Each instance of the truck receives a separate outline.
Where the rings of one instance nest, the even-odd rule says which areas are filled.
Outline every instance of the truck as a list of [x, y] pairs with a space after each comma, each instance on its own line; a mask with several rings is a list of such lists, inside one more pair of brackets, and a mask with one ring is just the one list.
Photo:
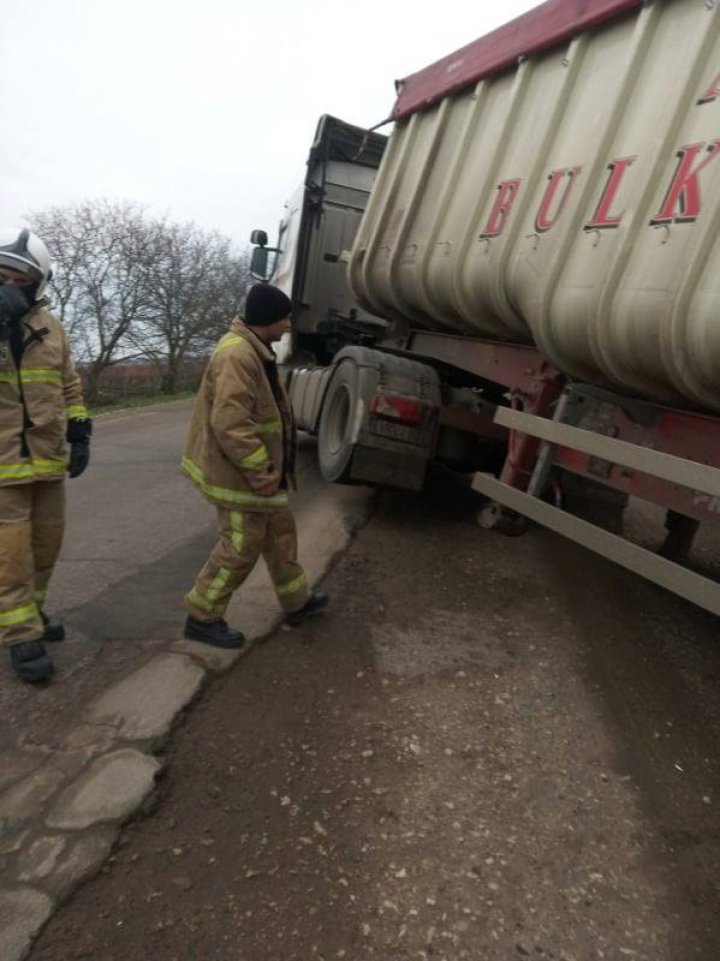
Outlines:
[[[318, 126], [302, 186], [286, 209], [276, 246], [269, 248], [265, 231], [253, 231], [252, 274], [286, 289], [296, 309], [296, 328], [282, 368], [299, 428], [317, 435], [319, 468], [328, 481], [420, 490], [432, 462], [467, 473], [484, 499], [477, 516], [482, 527], [518, 534], [529, 518], [714, 613], [720, 613], [720, 584], [685, 564], [698, 524], [717, 521], [720, 511], [720, 23], [717, 3], [704, 0], [551, 0], [398, 83], [390, 137], [324, 116]], [[664, 509], [668, 536], [658, 553], [564, 509], [570, 481], [625, 503], [632, 495]]]

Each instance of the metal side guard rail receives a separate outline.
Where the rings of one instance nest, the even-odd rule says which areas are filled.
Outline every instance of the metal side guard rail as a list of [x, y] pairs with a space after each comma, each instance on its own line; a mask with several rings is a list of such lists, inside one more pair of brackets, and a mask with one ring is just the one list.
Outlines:
[[572, 448], [716, 497], [720, 497], [720, 473], [719, 469], [561, 423], [563, 408], [560, 403], [552, 420], [505, 408], [497, 408], [494, 420], [497, 424], [541, 439], [544, 443], [538, 458], [538, 468], [531, 481], [530, 492], [526, 493], [502, 482], [488, 474], [475, 474], [473, 489], [512, 510], [558, 533], [715, 614], [720, 616], [720, 584], [605, 530], [538, 499], [542, 491], [542, 478], [538, 472], [547, 470], [552, 444]]

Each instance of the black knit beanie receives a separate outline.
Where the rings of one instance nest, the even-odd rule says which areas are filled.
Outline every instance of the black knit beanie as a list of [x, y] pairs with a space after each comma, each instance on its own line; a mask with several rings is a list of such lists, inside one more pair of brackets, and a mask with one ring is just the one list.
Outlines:
[[245, 321], [248, 326], [255, 327], [264, 327], [269, 326], [288, 316], [292, 310], [292, 302], [279, 288], [266, 284], [255, 284], [250, 289], [247, 295], [245, 309]]

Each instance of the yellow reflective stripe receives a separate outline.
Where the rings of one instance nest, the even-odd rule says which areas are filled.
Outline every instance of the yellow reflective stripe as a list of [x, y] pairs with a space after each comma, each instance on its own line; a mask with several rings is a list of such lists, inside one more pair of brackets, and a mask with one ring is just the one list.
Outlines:
[[231, 574], [230, 570], [221, 567], [220, 569], [207, 588], [206, 595], [207, 599], [212, 603], [217, 602], [219, 596], [226, 586]]
[[0, 480], [5, 479], [21, 479], [35, 476], [35, 472], [31, 464], [20, 464], [0, 465]]
[[188, 594], [186, 598], [187, 602], [191, 605], [207, 612], [208, 613], [214, 613], [213, 606], [209, 601], [207, 601], [194, 587]]
[[244, 546], [244, 515], [240, 512], [230, 512], [231, 534], [231, 544], [237, 553], [240, 554]]
[[240, 462], [240, 466], [243, 468], [253, 470], [257, 469], [267, 462], [269, 457], [266, 447], [262, 445], [250, 454], [243, 458]]
[[282, 431], [282, 420], [273, 420], [270, 421], [259, 423], [256, 428], [258, 433], [263, 434], [280, 434]]
[[84, 418], [88, 418], [89, 415], [86, 407], [82, 405], [73, 405], [66, 408], [66, 417], [69, 419]]
[[245, 342], [245, 338], [238, 335], [229, 333], [225, 335], [221, 339], [213, 352], [214, 355], [219, 353], [226, 349]]
[[188, 596], [189, 602], [199, 607], [209, 613], [214, 613], [218, 607], [222, 608], [225, 606], [217, 604], [219, 597], [226, 589], [227, 583], [231, 575], [230, 569], [220, 568], [217, 574], [212, 580], [204, 593], [195, 586], [190, 592]]
[[250, 505], [268, 507], [280, 507], [287, 506], [288, 502], [287, 492], [282, 492], [272, 496], [263, 496], [241, 491], [223, 488], [207, 483], [199, 467], [185, 456], [182, 461], [182, 469], [206, 495], [213, 499], [241, 505]]
[[[57, 370], [49, 369], [21, 369], [19, 373], [20, 381], [25, 384], [34, 383], [62, 383], [62, 372]], [[18, 374], [14, 372], [4, 372], [0, 374], [0, 383], [17, 383], [18, 379]]]
[[64, 471], [68, 465], [68, 461], [46, 460], [34, 460], [31, 462], [34, 469], [37, 473], [50, 473], [56, 470], [60, 470]]
[[303, 573], [285, 585], [276, 587], [276, 593], [280, 596], [286, 596], [297, 592], [307, 585], [307, 578], [305, 573]]
[[20, 374], [21, 381], [24, 383], [62, 383], [62, 374], [59, 370], [45, 369], [21, 369]]
[[64, 473], [67, 467], [67, 462], [63, 461], [35, 460], [31, 462], [19, 464], [0, 464], [0, 480], [5, 479], [24, 479], [24, 478], [57, 473]]
[[5, 627], [29, 622], [40, 616], [35, 602], [18, 608], [8, 610], [0, 613], [0, 627]]

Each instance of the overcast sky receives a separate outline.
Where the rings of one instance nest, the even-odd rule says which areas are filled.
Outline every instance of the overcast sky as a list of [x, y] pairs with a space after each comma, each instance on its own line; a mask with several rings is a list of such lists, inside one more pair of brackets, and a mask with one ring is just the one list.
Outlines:
[[247, 246], [252, 227], [264, 227], [274, 239], [284, 202], [299, 182], [319, 115], [329, 113], [360, 126], [372, 126], [388, 116], [394, 101], [394, 80], [419, 70], [536, 5], [535, 0], [371, 0], [351, 4], [338, 0], [36, 0], [30, 5], [1, 0], [3, 12], [0, 52], [4, 81], [0, 89], [0, 113], [4, 129], [0, 157], [0, 225], [24, 225], [27, 212], [99, 197], [138, 202], [177, 221], [189, 220], [231, 236], [241, 249]]

